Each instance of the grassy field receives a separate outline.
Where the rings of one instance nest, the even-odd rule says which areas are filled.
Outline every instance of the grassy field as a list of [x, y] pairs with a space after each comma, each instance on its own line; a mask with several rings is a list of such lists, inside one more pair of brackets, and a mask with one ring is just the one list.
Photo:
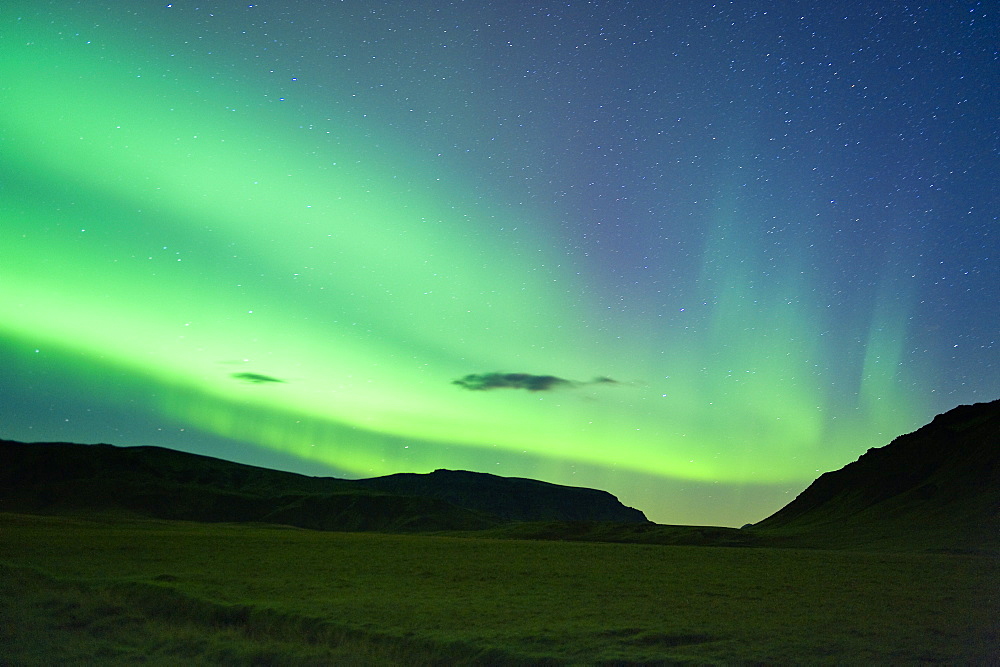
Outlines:
[[0, 514], [0, 665], [97, 664], [510, 664], [735, 663], [996, 663], [1000, 641], [997, 558], [993, 556], [500, 540], [363, 533], [326, 533], [280, 527], [127, 520], [110, 521]]

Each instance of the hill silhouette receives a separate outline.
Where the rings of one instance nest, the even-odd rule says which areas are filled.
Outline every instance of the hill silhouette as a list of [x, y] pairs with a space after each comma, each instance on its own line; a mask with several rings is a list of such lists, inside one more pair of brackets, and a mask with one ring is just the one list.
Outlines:
[[388, 531], [479, 530], [501, 526], [512, 521], [598, 521], [648, 523], [642, 512], [625, 506], [607, 492], [473, 472], [439, 470], [429, 474], [403, 474], [360, 480], [313, 477], [256, 467], [158, 447], [124, 447], [62, 443], [24, 443], [0, 440], [0, 511], [33, 513], [106, 512], [153, 518], [216, 522], [267, 522], [321, 530]]
[[0, 512], [59, 514], [95, 513], [210, 522], [264, 522], [323, 530], [403, 532], [476, 532], [489, 537], [729, 546], [762, 546], [979, 552], [1000, 553], [1000, 400], [954, 408], [916, 431], [866, 453], [840, 470], [823, 474], [790, 503], [763, 521], [741, 530], [720, 527], [656, 525], [605, 491], [464, 471], [439, 470], [426, 474], [402, 473], [360, 480], [314, 477], [256, 467], [163, 448], [0, 441]]
[[887, 546], [914, 547], [945, 551], [994, 551], [1000, 549], [1000, 400], [956, 407], [914, 432], [900, 436], [884, 447], [872, 449], [841, 469], [821, 475], [792, 502], [751, 528], [754, 533], [784, 536], [797, 543], [816, 546]]

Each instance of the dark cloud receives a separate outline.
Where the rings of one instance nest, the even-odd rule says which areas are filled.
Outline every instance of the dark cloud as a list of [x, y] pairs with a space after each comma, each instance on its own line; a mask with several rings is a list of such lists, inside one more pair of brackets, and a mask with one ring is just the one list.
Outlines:
[[231, 374], [232, 378], [248, 383], [258, 384], [271, 383], [284, 383], [284, 380], [261, 374], [245, 372]]
[[535, 375], [524, 373], [496, 373], [470, 374], [458, 380], [453, 381], [453, 383], [469, 390], [487, 390], [501, 388], [525, 389], [529, 391], [546, 391], [562, 385], [572, 384], [570, 381], [550, 375]]
[[557, 388], [574, 387], [590, 384], [617, 384], [617, 381], [607, 377], [600, 377], [588, 382], [581, 382], [569, 380], [550, 375], [537, 375], [525, 373], [506, 373], [495, 372], [491, 373], [469, 374], [451, 383], [469, 390], [480, 391], [502, 388], [523, 389], [534, 392], [539, 391], [549, 391]]

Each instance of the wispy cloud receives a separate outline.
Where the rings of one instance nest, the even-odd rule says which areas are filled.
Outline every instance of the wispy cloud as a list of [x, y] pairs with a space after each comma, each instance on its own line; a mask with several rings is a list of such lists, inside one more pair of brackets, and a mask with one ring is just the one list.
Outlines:
[[240, 381], [253, 384], [278, 383], [284, 383], [285, 381], [274, 377], [256, 373], [244, 372], [230, 374], [231, 377]]
[[522, 389], [533, 392], [576, 387], [594, 384], [618, 384], [618, 382], [608, 377], [598, 377], [591, 381], [583, 382], [570, 380], [551, 375], [540, 375], [525, 373], [512, 373], [493, 372], [487, 373], [469, 374], [460, 379], [455, 380], [451, 383], [466, 389], [474, 391], [483, 391], [503, 388]]

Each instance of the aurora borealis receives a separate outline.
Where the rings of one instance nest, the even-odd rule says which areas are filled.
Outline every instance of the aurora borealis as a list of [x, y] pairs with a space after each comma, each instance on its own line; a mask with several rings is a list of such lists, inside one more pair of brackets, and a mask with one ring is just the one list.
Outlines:
[[458, 468], [606, 489], [658, 522], [729, 525], [757, 521], [782, 506], [814, 479], [955, 406], [1000, 397], [996, 366], [998, 158], [996, 20], [980, 2], [866, 6], [848, 13], [815, 1], [758, 12], [738, 3], [446, 2], [81, 3], [39, 1], [10, 3], [0, 11], [0, 353], [4, 369], [0, 438], [158, 445], [302, 472], [354, 477]]

